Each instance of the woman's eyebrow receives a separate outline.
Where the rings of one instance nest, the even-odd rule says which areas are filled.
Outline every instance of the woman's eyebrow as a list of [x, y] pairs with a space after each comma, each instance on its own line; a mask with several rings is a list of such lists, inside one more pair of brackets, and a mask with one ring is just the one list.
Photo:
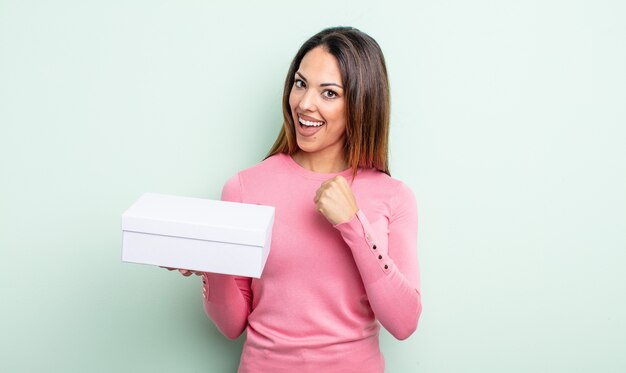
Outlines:
[[[332, 86], [336, 86], [342, 89], [344, 88], [340, 85], [336, 83], [324, 83], [320, 84], [321, 87]], [[299, 72], [296, 72], [297, 75], [300, 76], [306, 83], [307, 79]]]

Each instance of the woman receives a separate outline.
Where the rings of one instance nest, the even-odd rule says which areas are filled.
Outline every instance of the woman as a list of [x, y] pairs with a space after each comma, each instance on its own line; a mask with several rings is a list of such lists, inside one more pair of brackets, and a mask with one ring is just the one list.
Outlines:
[[[202, 272], [205, 311], [223, 334], [232, 340], [248, 330], [238, 372], [384, 372], [384, 360], [379, 348], [379, 323], [398, 339], [405, 339], [415, 331], [421, 311], [418, 263], [416, 254], [417, 216], [414, 195], [407, 186], [389, 176], [387, 153], [389, 118], [389, 92], [385, 62], [378, 44], [370, 37], [354, 28], [340, 27], [323, 30], [304, 43], [293, 60], [286, 79], [283, 100], [284, 124], [272, 149], [262, 162], [238, 173], [224, 184], [222, 200], [275, 206], [275, 220], [270, 253], [261, 280]], [[180, 270], [185, 275], [192, 275], [192, 271]]]

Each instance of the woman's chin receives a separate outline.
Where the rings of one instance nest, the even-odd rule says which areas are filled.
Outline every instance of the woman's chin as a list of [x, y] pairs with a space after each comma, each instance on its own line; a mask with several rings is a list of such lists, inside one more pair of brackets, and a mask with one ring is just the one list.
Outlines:
[[314, 145], [309, 142], [305, 141], [300, 141], [302, 140], [297, 139], [297, 143], [299, 150], [303, 152], [310, 153], [316, 151], [317, 149]]

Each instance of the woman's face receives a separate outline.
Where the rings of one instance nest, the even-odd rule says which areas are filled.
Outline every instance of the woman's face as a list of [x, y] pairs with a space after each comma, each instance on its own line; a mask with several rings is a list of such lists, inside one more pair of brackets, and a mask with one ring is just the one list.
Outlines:
[[346, 121], [345, 98], [339, 66], [336, 58], [321, 47], [316, 47], [308, 52], [303, 58], [295, 75], [295, 81], [290, 93], [289, 102], [295, 126], [297, 143], [300, 149], [309, 153], [327, 154], [331, 156], [343, 155], [343, 148], [345, 139]]

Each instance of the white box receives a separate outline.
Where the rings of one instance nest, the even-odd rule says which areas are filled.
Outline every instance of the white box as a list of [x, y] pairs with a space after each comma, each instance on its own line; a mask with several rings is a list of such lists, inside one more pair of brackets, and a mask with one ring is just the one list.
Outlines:
[[274, 218], [274, 207], [269, 206], [149, 193], [145, 193], [128, 209], [122, 215], [122, 261], [218, 273], [260, 278], [270, 250], [271, 236]]

